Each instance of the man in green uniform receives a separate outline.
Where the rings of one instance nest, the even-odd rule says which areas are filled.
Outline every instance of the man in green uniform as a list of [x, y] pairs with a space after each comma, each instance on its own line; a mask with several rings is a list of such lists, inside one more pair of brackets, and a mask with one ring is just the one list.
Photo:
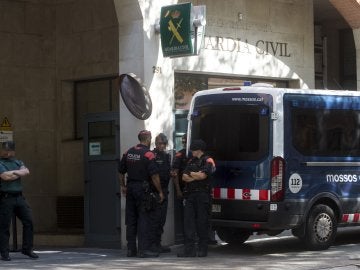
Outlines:
[[22, 187], [21, 178], [29, 174], [29, 170], [25, 166], [23, 162], [15, 158], [15, 145], [13, 141], [9, 141], [1, 143], [0, 156], [0, 248], [1, 260], [10, 261], [11, 259], [9, 255], [9, 239], [10, 235], [9, 231], [12, 217], [15, 215], [19, 218], [23, 226], [23, 236], [22, 253], [33, 259], [37, 259], [38, 255], [33, 252], [33, 222], [30, 208], [22, 195]]

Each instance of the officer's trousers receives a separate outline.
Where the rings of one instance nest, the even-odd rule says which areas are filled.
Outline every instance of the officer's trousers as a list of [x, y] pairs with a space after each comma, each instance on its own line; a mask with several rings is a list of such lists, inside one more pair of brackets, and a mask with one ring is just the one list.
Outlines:
[[143, 182], [139, 181], [130, 181], [127, 186], [126, 205], [126, 215], [125, 219], [126, 227], [126, 234], [127, 246], [128, 250], [137, 251], [135, 250], [144, 251], [149, 250], [151, 251], [156, 250], [156, 240], [157, 222], [159, 218], [160, 213], [159, 208], [151, 210], [145, 210], [143, 202], [145, 191], [144, 187]]
[[190, 253], [195, 252], [195, 245], [198, 235], [198, 247], [200, 251], [207, 252], [208, 237], [209, 219], [209, 206], [210, 200], [208, 192], [192, 192], [194, 193], [187, 194], [184, 201], [184, 232], [185, 236], [184, 240], [185, 246], [185, 252]]
[[167, 213], [168, 203], [168, 190], [164, 188], [163, 187], [164, 199], [162, 203], [159, 207], [159, 219], [157, 222], [158, 227], [156, 232], [157, 234], [157, 240], [156, 245], [159, 246], [161, 245], [161, 237], [164, 231], [164, 229], [163, 229], [166, 222]]
[[22, 195], [14, 197], [10, 196], [0, 198], [0, 252], [8, 252], [9, 250], [10, 227], [12, 218], [14, 214], [19, 218], [22, 223], [23, 227], [23, 237], [22, 250], [31, 250], [33, 247], [33, 224], [31, 210], [29, 206]]

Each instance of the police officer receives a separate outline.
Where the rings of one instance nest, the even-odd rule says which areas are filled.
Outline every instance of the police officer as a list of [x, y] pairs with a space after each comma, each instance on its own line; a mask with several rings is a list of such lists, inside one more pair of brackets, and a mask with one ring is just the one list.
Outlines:
[[157, 240], [157, 245], [160, 253], [170, 252], [171, 250], [169, 247], [161, 245], [161, 236], [164, 230], [163, 230], [166, 220], [167, 215], [168, 199], [168, 193], [169, 193], [168, 189], [170, 178], [171, 163], [171, 159], [170, 155], [165, 151], [167, 146], [168, 140], [165, 134], [161, 133], [155, 138], [155, 147], [153, 151], [155, 156], [155, 160], [158, 166], [159, 172], [160, 181], [162, 190], [164, 194], [164, 200], [160, 207], [160, 216], [158, 221]]
[[[156, 222], [160, 213], [159, 204], [164, 200], [164, 195], [161, 188], [159, 176], [154, 154], [149, 149], [151, 141], [151, 131], [143, 130], [138, 133], [139, 144], [131, 148], [125, 153], [124, 153], [119, 165], [119, 176], [121, 191], [126, 197], [126, 222], [127, 256], [130, 257], [157, 257], [159, 254], [156, 245]], [[158, 200], [154, 205], [153, 201], [148, 205], [149, 194], [155, 194], [150, 190], [153, 186], [158, 196]], [[125, 174], [127, 174], [127, 181], [125, 181]]]
[[0, 247], [1, 259], [5, 261], [10, 261], [11, 259], [9, 255], [9, 231], [12, 218], [14, 214], [19, 218], [23, 226], [23, 234], [22, 253], [33, 259], [37, 259], [38, 255], [33, 250], [33, 222], [30, 208], [22, 195], [22, 186], [21, 179], [30, 173], [28, 169], [25, 166], [23, 162], [15, 158], [15, 144], [11, 141], [1, 143], [0, 156]]
[[[182, 180], [182, 175], [188, 162], [189, 158], [186, 152], [187, 134], [185, 133], [181, 138], [183, 148], [177, 152], [176, 151], [172, 166], [171, 175], [173, 180], [175, 188], [177, 200], [175, 200], [174, 204], [176, 219], [177, 223], [175, 224], [176, 228], [176, 232], [178, 232], [176, 236], [178, 239], [182, 239], [184, 235], [183, 229], [184, 229], [184, 218], [183, 195], [184, 183]], [[188, 154], [191, 155], [191, 153]]]
[[[184, 192], [184, 231], [185, 235], [184, 248], [183, 252], [179, 253], [178, 257], [203, 257], [207, 256], [208, 244], [208, 239], [210, 200], [210, 179], [211, 175], [215, 170], [215, 164], [212, 158], [208, 157], [204, 153], [206, 146], [205, 142], [201, 140], [195, 140], [191, 143], [190, 148], [193, 157], [189, 161], [184, 171], [182, 178], [185, 183]], [[196, 252], [195, 242], [196, 244], [196, 235], [198, 238], [198, 252]]]

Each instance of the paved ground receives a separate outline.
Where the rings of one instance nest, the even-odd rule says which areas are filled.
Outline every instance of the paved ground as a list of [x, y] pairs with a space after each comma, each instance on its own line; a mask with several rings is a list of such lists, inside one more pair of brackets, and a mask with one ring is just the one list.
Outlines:
[[358, 228], [356, 231], [350, 231], [339, 235], [335, 245], [324, 251], [307, 251], [299, 240], [288, 234], [284, 234], [274, 237], [265, 237], [253, 238], [244, 245], [240, 246], [233, 246], [223, 243], [209, 248], [209, 256], [205, 258], [177, 258], [176, 254], [182, 246], [173, 246], [171, 253], [163, 254], [158, 258], [145, 259], [135, 258], [127, 258], [125, 254], [126, 250], [87, 248], [40, 248], [35, 251], [41, 256], [38, 260], [32, 260], [18, 252], [9, 253], [13, 260], [9, 262], [0, 261], [0, 269], [13, 270], [25, 270], [29, 269], [44, 270], [55, 270], [116, 269], [133, 270], [137, 269], [156, 270], [166, 270], [170, 269], [183, 270], [189, 270], [193, 269], [200, 270], [227, 270], [231, 269], [246, 270], [323, 270], [360, 270], [360, 232]]
[[[52, 269], [56, 270], [75, 269], [140, 269], [146, 266], [146, 270], [155, 269], [183, 269], [181, 264], [177, 260], [176, 254], [175, 250], [179, 250], [179, 247], [172, 247], [173, 251], [158, 258], [151, 259], [129, 258], [126, 257], [126, 250], [105, 249], [89, 248], [46, 248], [37, 249], [36, 252], [40, 257], [39, 259], [35, 260], [30, 259], [19, 252], [11, 252], [9, 256], [13, 259], [9, 262], [0, 261], [0, 269], [14, 270], [31, 269]], [[191, 260], [184, 260], [189, 262]]]
[[32, 260], [25, 257], [20, 253], [11, 253], [12, 261], [8, 262], [0, 261], [0, 269], [15, 270], [35, 269], [40, 270], [65, 270], [74, 269], [78, 270], [105, 269], [117, 269], [132, 270], [136, 269], [157, 270], [167, 270], [171, 269], [182, 270], [188, 270], [192, 269], [201, 270], [227, 270], [231, 269], [248, 270], [253, 270], [258, 269], [265, 270], [323, 270], [327, 269], [336, 270], [359, 270], [359, 257], [354, 258], [343, 256], [331, 249], [324, 253], [315, 254], [305, 251], [301, 253], [294, 252], [265, 254], [261, 252], [255, 254], [251, 251], [240, 254], [228, 247], [211, 247], [209, 257], [205, 258], [177, 258], [175, 252], [163, 255], [158, 258], [145, 259], [135, 258], [127, 258], [123, 250], [77, 248], [78, 249], [43, 249], [38, 251], [40, 258], [37, 260]]

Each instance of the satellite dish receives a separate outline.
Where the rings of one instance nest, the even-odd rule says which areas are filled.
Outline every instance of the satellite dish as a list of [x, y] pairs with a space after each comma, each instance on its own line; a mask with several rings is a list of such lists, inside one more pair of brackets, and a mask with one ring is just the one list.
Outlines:
[[122, 98], [126, 106], [131, 113], [137, 118], [141, 120], [145, 120], [149, 118], [152, 112], [152, 103], [151, 98], [146, 88], [141, 85], [134, 77], [128, 74], [122, 74], [119, 78], [119, 90]]

